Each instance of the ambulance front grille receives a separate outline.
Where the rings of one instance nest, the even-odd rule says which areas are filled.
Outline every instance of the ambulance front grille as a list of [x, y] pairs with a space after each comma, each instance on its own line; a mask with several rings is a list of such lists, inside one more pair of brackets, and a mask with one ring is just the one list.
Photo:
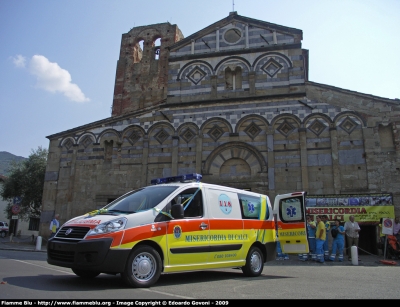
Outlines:
[[82, 240], [86, 235], [90, 229], [89, 227], [77, 227], [75, 226], [71, 227], [68, 226], [61, 228], [57, 234], [56, 234], [55, 238], [61, 239], [76, 240]]
[[48, 256], [50, 259], [59, 261], [73, 263], [74, 261], [74, 257], [75, 253], [72, 251], [59, 251], [52, 249], [48, 251]]

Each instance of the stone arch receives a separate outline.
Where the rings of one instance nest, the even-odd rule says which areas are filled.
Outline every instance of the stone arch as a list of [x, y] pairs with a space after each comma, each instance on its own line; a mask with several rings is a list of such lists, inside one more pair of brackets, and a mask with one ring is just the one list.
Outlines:
[[159, 145], [165, 145], [169, 143], [174, 136], [175, 138], [175, 130], [173, 126], [169, 123], [165, 122], [158, 122], [152, 126], [148, 129], [147, 134], [150, 143], [148, 144]]
[[258, 173], [262, 172], [266, 172], [267, 168], [267, 164], [264, 158], [260, 152], [254, 147], [250, 145], [243, 142], [229, 142], [219, 146], [211, 152], [204, 163], [203, 174], [214, 175], [220, 175], [220, 171], [225, 162], [231, 159], [240, 159], [246, 161], [246, 164], [249, 165], [251, 173], [250, 176], [254, 176]]
[[135, 39], [133, 46], [133, 63], [137, 63], [141, 62], [143, 55], [144, 43], [144, 39], [143, 37], [139, 37]]
[[[239, 133], [243, 124], [248, 121], [255, 120], [262, 122], [265, 126], [265, 132], [269, 125], [269, 124], [267, 120], [263, 117], [259, 115], [255, 114], [250, 114], [241, 118], [237, 123], [235, 127], [235, 133]], [[245, 131], [245, 128], [244, 129]]]
[[359, 118], [358, 119], [364, 128], [366, 125], [366, 121], [361, 115], [356, 112], [348, 111], [344, 111], [346, 112], [342, 112], [338, 114], [337, 114], [333, 120], [333, 123], [337, 124], [336, 123], [342, 118], [348, 116], [353, 116], [357, 118]]
[[69, 136], [62, 139], [59, 144], [59, 147], [64, 147], [68, 150], [69, 150], [74, 146], [76, 145], [76, 141], [75, 138]]
[[310, 114], [303, 119], [303, 126], [307, 126], [305, 125], [313, 118], [317, 116], [317, 117], [321, 117], [325, 119], [330, 124], [334, 123], [333, 122], [333, 120], [327, 115], [323, 113], [313, 113], [311, 114]]
[[178, 128], [176, 133], [179, 137], [187, 143], [192, 142], [199, 134], [199, 128], [196, 124], [189, 122], [181, 124]]
[[280, 58], [287, 64], [288, 68], [293, 68], [291, 60], [285, 55], [281, 53], [277, 52], [268, 52], [266, 53], [265, 53], [256, 58], [256, 60], [254, 61], [252, 66], [255, 71], [258, 64], [259, 66], [260, 61], [267, 57], [276, 57]]
[[365, 124], [363, 120], [357, 113], [353, 112], [344, 112], [337, 115], [334, 120], [334, 124], [337, 129], [339, 134], [342, 130], [343, 131], [349, 135], [353, 133], [356, 130], [365, 126]]
[[204, 140], [207, 141], [208, 138], [210, 142], [217, 142], [223, 141], [223, 138], [228, 136], [233, 130], [231, 125], [228, 121], [223, 118], [215, 117], [213, 117], [204, 122], [200, 128], [200, 130]]
[[175, 130], [173, 126], [169, 123], [165, 121], [160, 121], [162, 122], [158, 122], [151, 126], [147, 131], [147, 135], [151, 135], [156, 130], [157, 130], [161, 127], [165, 127], [169, 129], [175, 133]]
[[320, 137], [324, 134], [326, 135], [326, 134], [329, 130], [329, 128], [333, 127], [333, 123], [331, 118], [325, 114], [321, 113], [313, 113], [304, 118], [303, 121], [303, 127], [314, 134], [315, 136]]
[[209, 76], [213, 75], [214, 73], [212, 66], [207, 62], [206, 61], [198, 60], [194, 60], [196, 61], [192, 61], [184, 65], [180, 70], [177, 76], [177, 81], [180, 81], [186, 75], [183, 73], [188, 73], [190, 70], [191, 72], [190, 68], [195, 65], [200, 66], [202, 65], [206, 67], [209, 71]]
[[94, 134], [90, 132], [86, 132], [79, 136], [77, 140], [77, 144], [80, 145], [84, 146], [84, 148], [85, 148], [96, 143], [96, 138]]
[[[144, 59], [146, 63], [152, 59], [154, 54], [154, 45], [155, 37], [161, 37], [160, 33], [156, 28], [150, 27], [144, 29], [136, 35], [136, 37], [134, 47], [134, 63], [138, 63], [142, 61], [144, 56], [145, 59]], [[142, 41], [143, 46], [139, 46]]]
[[122, 142], [127, 142], [131, 144], [129, 145], [135, 145], [137, 141], [143, 139], [146, 134], [145, 130], [141, 127], [137, 125], [127, 126], [122, 132], [121, 135]]
[[158, 60], [161, 54], [162, 42], [162, 36], [159, 34], [155, 34], [157, 35], [154, 35], [152, 39], [153, 39], [153, 46], [152, 44], [154, 54], [153, 57], [154, 55], [155, 60]]
[[113, 129], [107, 129], [103, 131], [102, 131], [98, 137], [98, 142], [104, 141], [104, 139], [109, 138], [115, 139], [117, 141], [121, 141], [120, 137], [120, 133], [117, 131]]
[[286, 149], [286, 146], [290, 146], [288, 142], [298, 140], [298, 136], [299, 128], [301, 128], [301, 123], [299, 119], [295, 116], [291, 114], [285, 113], [287, 114], [281, 114], [275, 118], [273, 120], [271, 124], [271, 128], [274, 132], [274, 138], [275, 142], [283, 142], [282, 144], [283, 148], [281, 149]]
[[114, 149], [119, 146], [119, 150], [122, 143], [120, 137], [120, 133], [117, 131], [113, 129], [106, 129], [100, 134], [98, 138], [100, 145], [104, 147], [104, 160], [109, 162], [113, 159], [114, 153]]
[[[227, 66], [231, 63], [234, 65], [239, 63], [243, 64], [243, 67], [242, 67], [244, 73], [245, 71], [248, 72], [251, 70], [251, 64], [245, 59], [241, 57], [237, 56], [232, 56], [222, 60], [216, 65], [215, 69], [215, 73], [217, 76], [221, 69], [224, 70], [226, 66]], [[245, 69], [243, 69], [243, 68], [247, 68]]]
[[232, 133], [233, 131], [231, 124], [225, 119], [220, 117], [213, 117], [208, 119], [201, 125], [200, 130], [203, 134], [206, 126], [210, 124], [210, 122], [219, 121], [227, 126], [228, 129], [229, 127], [229, 133]]
[[272, 127], [277, 124], [276, 123], [280, 121], [284, 118], [289, 118], [296, 122], [296, 126], [297, 124], [299, 128], [300, 126], [301, 128], [302, 124], [299, 118], [290, 113], [282, 113], [284, 114], [280, 114], [274, 118], [271, 122], [271, 127]]

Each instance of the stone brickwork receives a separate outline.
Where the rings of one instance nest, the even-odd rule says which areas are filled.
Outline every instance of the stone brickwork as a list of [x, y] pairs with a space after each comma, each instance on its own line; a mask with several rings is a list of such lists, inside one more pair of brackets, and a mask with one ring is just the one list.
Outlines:
[[[122, 35], [120, 54], [117, 66], [112, 113], [112, 117], [159, 104], [164, 100], [167, 87], [168, 59], [169, 55], [169, 46], [182, 39], [183, 35], [177, 26], [166, 23], [148, 26], [136, 27]], [[155, 45], [156, 40], [161, 40], [160, 46]]]
[[[167, 23], [134, 28], [122, 38], [120, 59], [117, 66], [113, 112], [112, 117], [49, 136], [50, 146], [43, 200], [43, 213], [57, 211], [63, 220], [100, 208], [130, 190], [146, 185], [154, 178], [197, 172], [202, 174], [204, 182], [215, 183], [264, 193], [273, 198], [278, 194], [304, 190], [311, 195], [392, 192], [396, 211], [400, 215], [400, 137], [400, 101], [368, 95], [308, 81], [308, 52], [301, 49], [302, 31], [251, 19], [233, 13], [224, 19], [184, 39], [177, 27]], [[150, 44], [158, 34], [163, 38], [161, 46], [167, 41], [168, 46], [161, 51], [159, 59], [146, 64], [146, 46], [142, 57], [138, 56], [137, 42], [142, 39]], [[235, 74], [235, 86], [226, 87], [226, 81], [232, 81]], [[41, 227], [46, 231], [49, 221], [42, 221]], [[234, 29], [239, 29], [240, 37], [235, 33]]]

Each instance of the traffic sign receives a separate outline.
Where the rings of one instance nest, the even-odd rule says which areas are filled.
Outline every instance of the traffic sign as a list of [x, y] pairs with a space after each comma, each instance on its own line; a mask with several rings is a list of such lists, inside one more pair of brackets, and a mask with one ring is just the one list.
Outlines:
[[13, 214], [18, 214], [20, 211], [20, 206], [17, 204], [16, 204], [12, 206], [11, 210]]
[[382, 223], [382, 234], [391, 235], [393, 235], [393, 219], [389, 218], [383, 218]]

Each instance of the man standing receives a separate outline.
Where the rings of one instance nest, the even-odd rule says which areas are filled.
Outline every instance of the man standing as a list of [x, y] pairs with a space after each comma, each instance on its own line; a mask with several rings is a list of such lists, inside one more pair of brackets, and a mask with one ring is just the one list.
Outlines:
[[315, 236], [316, 230], [316, 225], [314, 221], [312, 221], [310, 216], [308, 214], [307, 216], [307, 234], [310, 252], [310, 258], [315, 261], [316, 259], [316, 240]]
[[54, 236], [57, 232], [58, 231], [60, 226], [59, 221], [59, 214], [55, 214], [55, 218], [51, 221], [49, 229], [50, 229], [50, 238], [54, 237]]
[[337, 218], [335, 221], [335, 225], [332, 227], [331, 232], [333, 238], [332, 249], [332, 253], [329, 259], [330, 261], [334, 261], [335, 260], [337, 249], [339, 253], [338, 259], [341, 263], [343, 260], [344, 240], [344, 236], [345, 232], [343, 226], [340, 225], [340, 222]]
[[321, 216], [323, 223], [324, 221], [326, 232], [326, 239], [323, 246], [324, 254], [325, 261], [329, 259], [329, 235], [328, 237], [330, 230], [330, 223], [327, 215], [323, 215]]
[[321, 221], [321, 216], [317, 216], [316, 221], [317, 221], [316, 240], [316, 252], [317, 262], [323, 263], [325, 262], [324, 257], [323, 245], [326, 239], [326, 231], [325, 224]]
[[[345, 223], [344, 228], [346, 235], [348, 246], [350, 249], [354, 244], [358, 249], [358, 245], [360, 228], [353, 215], [352, 214], [349, 218], [349, 219], [350, 220]], [[347, 259], [351, 260], [351, 253]]]

